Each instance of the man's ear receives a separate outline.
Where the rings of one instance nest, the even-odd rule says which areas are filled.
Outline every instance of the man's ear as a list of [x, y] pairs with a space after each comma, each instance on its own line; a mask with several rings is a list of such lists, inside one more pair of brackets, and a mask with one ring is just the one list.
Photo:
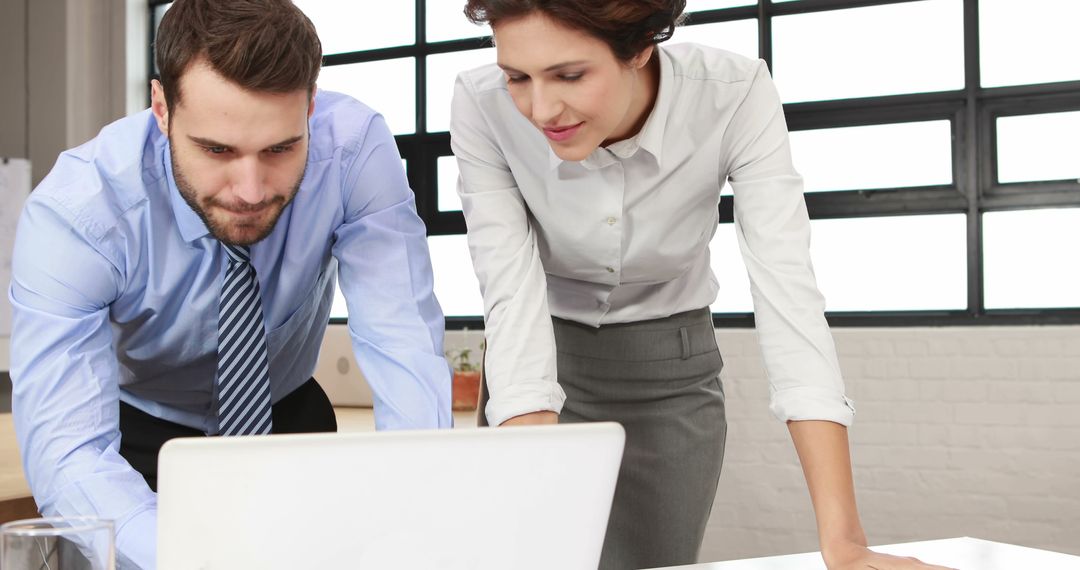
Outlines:
[[165, 96], [164, 90], [159, 80], [155, 79], [151, 81], [151, 110], [154, 115], [159, 129], [164, 135], [168, 136], [169, 132], [169, 111]]
[[310, 101], [309, 102], [308, 115], [309, 120], [314, 112], [315, 108], [316, 94], [318, 88], [317, 85], [312, 89]]

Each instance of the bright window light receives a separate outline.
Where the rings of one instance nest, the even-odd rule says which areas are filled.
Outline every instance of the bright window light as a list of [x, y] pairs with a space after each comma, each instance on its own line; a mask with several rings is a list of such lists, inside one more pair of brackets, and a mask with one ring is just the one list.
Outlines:
[[416, 131], [415, 108], [415, 60], [411, 58], [396, 59], [323, 67], [318, 82], [320, 88], [345, 93], [361, 101], [383, 115], [394, 134], [411, 134]]
[[685, 12], [692, 12], [737, 7], [757, 4], [757, 2], [750, 0], [687, 0], [686, 5]]
[[426, 42], [435, 42], [486, 36], [492, 35], [488, 25], [480, 26], [471, 23], [464, 15], [464, 1], [440, 0], [426, 0]]
[[1080, 111], [1004, 117], [998, 118], [996, 123], [997, 137], [998, 178], [1001, 183], [1046, 180], [1080, 180]]
[[806, 191], [833, 191], [947, 185], [952, 183], [952, 147], [951, 124], [948, 120], [797, 131], [790, 133], [793, 160], [797, 171], [804, 177]]
[[962, 89], [964, 85], [963, 4], [962, 0], [925, 0], [867, 7], [782, 16], [773, 19], [774, 76], [781, 96], [785, 102], [828, 100]]
[[1080, 20], [1080, 1], [1070, 0], [979, 0], [981, 85], [988, 87], [1080, 80], [1080, 37], [1077, 33], [1077, 25]]
[[677, 27], [673, 36], [668, 43], [673, 44], [689, 42], [700, 44], [733, 52], [754, 59], [758, 59], [758, 28], [756, 19], [684, 26]]
[[324, 55], [404, 45], [415, 44], [415, 4], [411, 2], [381, 2], [365, 1], [361, 2], [332, 0], [294, 0], [295, 5], [305, 12], [315, 27], [321, 41]]
[[445, 235], [443, 236], [429, 236], [428, 240], [434, 275], [434, 292], [446, 316], [483, 316], [483, 304], [478, 281], [475, 275], [465, 235]]
[[983, 215], [984, 305], [988, 309], [1080, 307], [1080, 259], [1075, 254], [1076, 244], [1080, 244], [1080, 208], [1061, 208], [1035, 210], [992, 212]]
[[819, 287], [825, 297], [827, 311], [958, 310], [967, 307], [966, 250], [966, 217], [962, 214], [931, 215], [812, 220], [811, 254]]
[[445, 53], [427, 56], [427, 132], [443, 132], [449, 130], [451, 101], [457, 76], [460, 72], [496, 62], [495, 48], [484, 48], [484, 49]]
[[452, 156], [442, 156], [437, 159], [437, 181], [438, 209], [442, 212], [462, 211], [462, 206], [460, 198], [457, 192], [457, 183], [459, 172], [456, 157]]

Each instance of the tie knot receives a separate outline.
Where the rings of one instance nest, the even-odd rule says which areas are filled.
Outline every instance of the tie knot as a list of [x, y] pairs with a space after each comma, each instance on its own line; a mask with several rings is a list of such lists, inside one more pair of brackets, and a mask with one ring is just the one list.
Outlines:
[[250, 256], [249, 247], [245, 246], [239, 246], [222, 243], [222, 245], [231, 262], [238, 263], [248, 263]]

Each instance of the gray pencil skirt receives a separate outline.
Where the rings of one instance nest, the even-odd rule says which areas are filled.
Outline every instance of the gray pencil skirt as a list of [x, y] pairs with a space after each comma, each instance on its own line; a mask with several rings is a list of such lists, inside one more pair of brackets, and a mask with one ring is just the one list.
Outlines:
[[723, 364], [715, 338], [710, 310], [705, 308], [654, 320], [594, 327], [554, 318], [558, 379], [567, 396], [559, 422], [616, 421], [625, 427], [627, 440], [600, 564], [602, 570], [623, 570], [695, 563], [720, 476], [726, 436], [725, 398], [719, 375]]

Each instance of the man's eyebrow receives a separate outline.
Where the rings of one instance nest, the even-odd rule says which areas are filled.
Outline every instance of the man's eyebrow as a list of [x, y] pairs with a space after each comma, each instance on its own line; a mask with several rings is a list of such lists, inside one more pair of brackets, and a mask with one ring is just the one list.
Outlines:
[[[586, 64], [588, 61], [582, 60], [564, 62], [552, 65], [544, 69], [543, 72], [548, 72], [558, 70], [562, 68]], [[512, 72], [522, 73], [522, 72], [508, 65], [497, 63], [498, 66], [505, 71]]]
[[[189, 139], [199, 145], [209, 147], [217, 147], [232, 148], [232, 145], [218, 142], [211, 139], [189, 135], [188, 136]], [[303, 135], [297, 135], [284, 140], [267, 146], [266, 148], [291, 145], [303, 139]]]

